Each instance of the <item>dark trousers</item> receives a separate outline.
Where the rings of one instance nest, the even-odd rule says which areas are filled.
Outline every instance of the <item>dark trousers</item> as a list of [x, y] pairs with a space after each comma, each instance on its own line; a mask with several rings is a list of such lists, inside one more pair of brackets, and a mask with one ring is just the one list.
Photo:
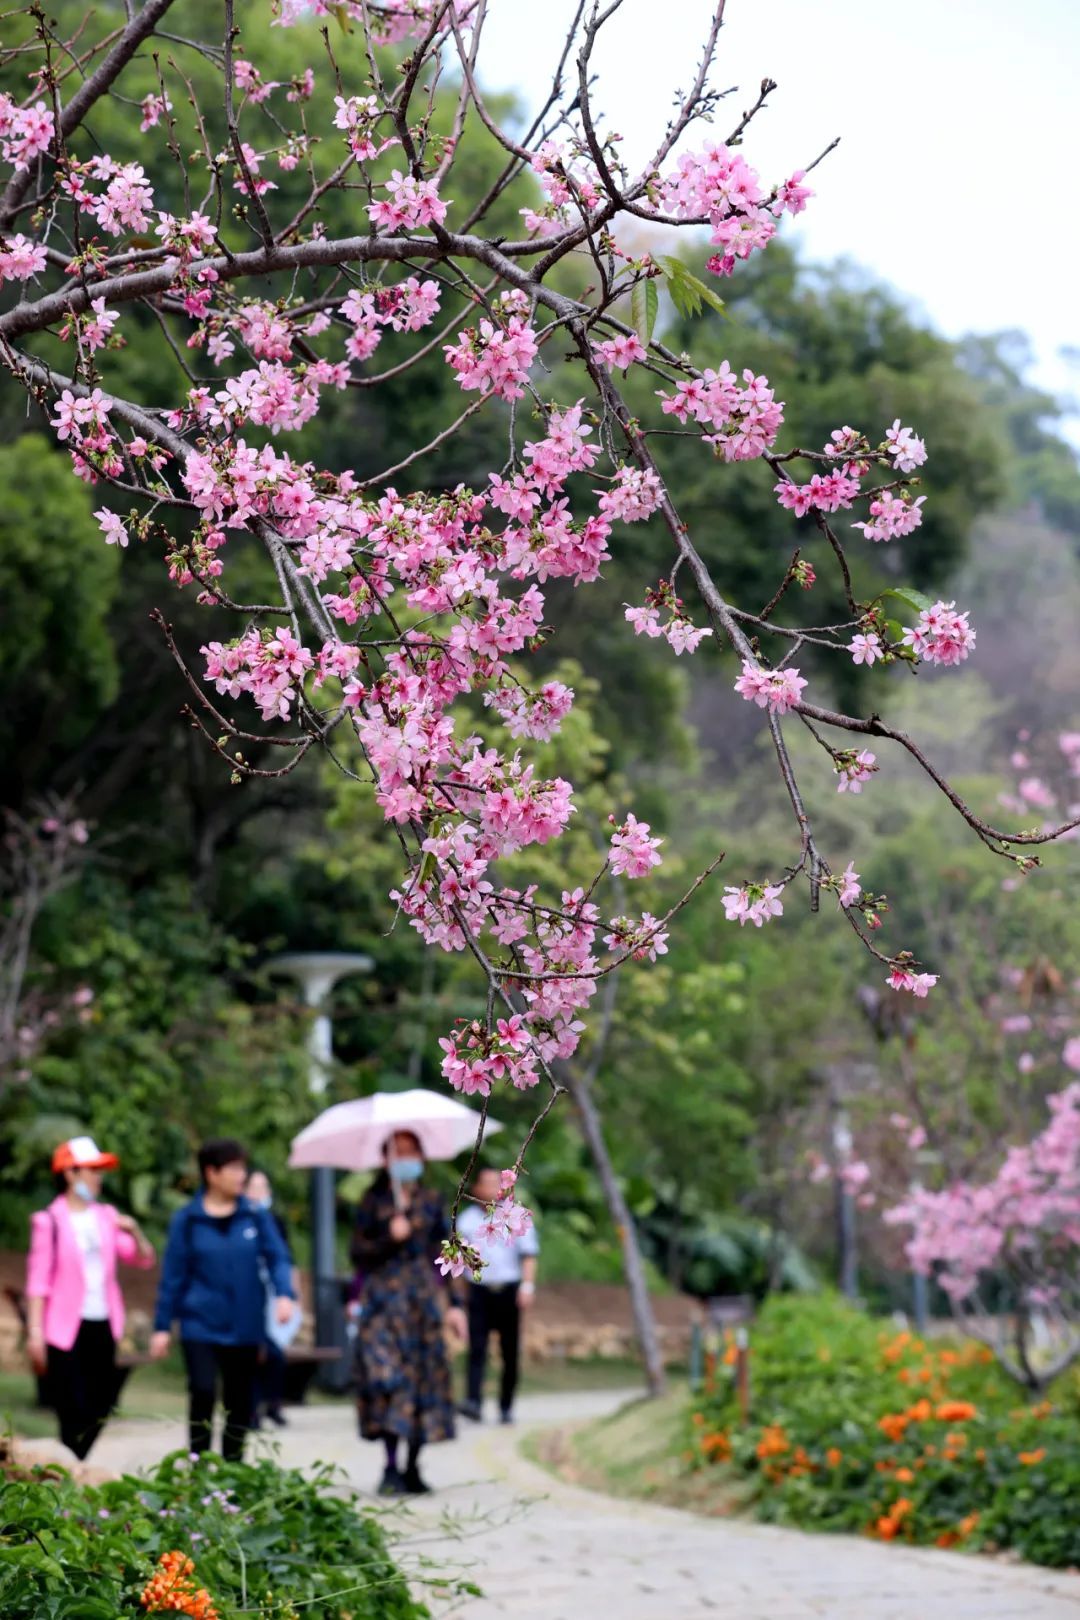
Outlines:
[[97, 1439], [115, 1403], [118, 1387], [114, 1339], [109, 1323], [104, 1321], [84, 1321], [70, 1351], [48, 1346], [47, 1382], [49, 1398], [58, 1416], [61, 1441], [81, 1460], [86, 1457]]
[[226, 1461], [241, 1461], [245, 1437], [251, 1422], [259, 1352], [259, 1345], [226, 1345], [183, 1339], [182, 1344], [188, 1379], [190, 1451], [201, 1454], [211, 1449], [213, 1416], [220, 1374], [224, 1420], [221, 1451]]
[[493, 1331], [498, 1335], [501, 1356], [500, 1409], [505, 1413], [511, 1410], [518, 1379], [519, 1351], [519, 1324], [518, 1289], [516, 1284], [497, 1289], [473, 1283], [469, 1285], [468, 1304], [469, 1348], [467, 1384], [469, 1402], [477, 1404], [481, 1402], [489, 1336]]
[[283, 1351], [273, 1341], [267, 1340], [261, 1349], [253, 1394], [253, 1414], [258, 1417], [263, 1411], [274, 1414], [280, 1413], [284, 1401], [285, 1379], [285, 1359]]

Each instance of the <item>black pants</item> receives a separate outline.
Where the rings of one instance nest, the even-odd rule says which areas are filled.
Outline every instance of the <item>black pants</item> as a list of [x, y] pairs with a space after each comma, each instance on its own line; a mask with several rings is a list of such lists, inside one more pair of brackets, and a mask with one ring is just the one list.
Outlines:
[[97, 1439], [115, 1403], [118, 1387], [114, 1337], [107, 1321], [84, 1321], [70, 1351], [48, 1345], [47, 1384], [49, 1398], [58, 1416], [61, 1441], [81, 1460], [86, 1457]]
[[221, 1451], [227, 1461], [242, 1461], [244, 1441], [251, 1422], [259, 1351], [259, 1345], [225, 1345], [183, 1339], [182, 1346], [188, 1378], [190, 1451], [201, 1455], [211, 1448], [213, 1419], [219, 1373], [221, 1381], [224, 1422]]
[[285, 1359], [283, 1351], [269, 1339], [261, 1348], [253, 1394], [253, 1413], [256, 1417], [263, 1412], [279, 1414], [284, 1403], [285, 1381]]
[[500, 1410], [505, 1413], [511, 1410], [518, 1379], [519, 1349], [519, 1322], [518, 1289], [516, 1284], [497, 1289], [473, 1283], [469, 1287], [468, 1304], [469, 1350], [467, 1382], [468, 1398], [471, 1403], [479, 1404], [482, 1398], [489, 1335], [494, 1331], [498, 1335], [502, 1365], [500, 1387]]

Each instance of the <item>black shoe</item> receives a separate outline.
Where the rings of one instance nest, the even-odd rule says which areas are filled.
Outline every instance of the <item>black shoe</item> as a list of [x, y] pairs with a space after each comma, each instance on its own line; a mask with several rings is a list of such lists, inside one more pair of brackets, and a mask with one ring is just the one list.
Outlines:
[[431, 1488], [421, 1477], [416, 1465], [412, 1465], [407, 1469], [402, 1477], [404, 1491], [408, 1494], [413, 1495], [430, 1494]]
[[378, 1489], [378, 1495], [384, 1497], [399, 1497], [408, 1493], [409, 1489], [405, 1478], [396, 1467], [387, 1467]]
[[268, 1409], [266, 1413], [267, 1418], [275, 1425], [280, 1428], [288, 1426], [288, 1420], [280, 1408]]
[[500, 1422], [504, 1425], [513, 1425], [515, 1421], [514, 1416], [512, 1411], [508, 1409], [502, 1409], [500, 1416]]
[[480, 1403], [468, 1400], [459, 1403], [458, 1411], [464, 1416], [477, 1423], [482, 1422], [482, 1409]]

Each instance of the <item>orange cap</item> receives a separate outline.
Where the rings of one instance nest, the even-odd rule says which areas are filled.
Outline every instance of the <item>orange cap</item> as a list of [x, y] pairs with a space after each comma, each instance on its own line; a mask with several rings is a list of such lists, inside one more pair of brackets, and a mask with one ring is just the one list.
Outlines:
[[90, 1136], [79, 1136], [62, 1143], [55, 1151], [52, 1158], [52, 1169], [54, 1173], [69, 1169], [85, 1168], [89, 1169], [110, 1170], [118, 1167], [119, 1161], [115, 1155], [101, 1152]]

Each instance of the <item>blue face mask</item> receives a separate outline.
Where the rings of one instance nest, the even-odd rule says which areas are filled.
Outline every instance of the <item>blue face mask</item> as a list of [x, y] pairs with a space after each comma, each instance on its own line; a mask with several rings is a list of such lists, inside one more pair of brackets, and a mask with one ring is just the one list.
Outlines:
[[89, 1204], [95, 1202], [97, 1195], [89, 1186], [86, 1182], [80, 1179], [75, 1181], [72, 1185], [72, 1189], [80, 1199]]
[[268, 1211], [272, 1208], [273, 1202], [273, 1198], [271, 1194], [267, 1194], [266, 1196], [260, 1199], [253, 1200], [256, 1206]]
[[402, 1157], [390, 1161], [388, 1168], [390, 1174], [395, 1180], [403, 1182], [417, 1181], [423, 1173], [423, 1161], [416, 1157]]

